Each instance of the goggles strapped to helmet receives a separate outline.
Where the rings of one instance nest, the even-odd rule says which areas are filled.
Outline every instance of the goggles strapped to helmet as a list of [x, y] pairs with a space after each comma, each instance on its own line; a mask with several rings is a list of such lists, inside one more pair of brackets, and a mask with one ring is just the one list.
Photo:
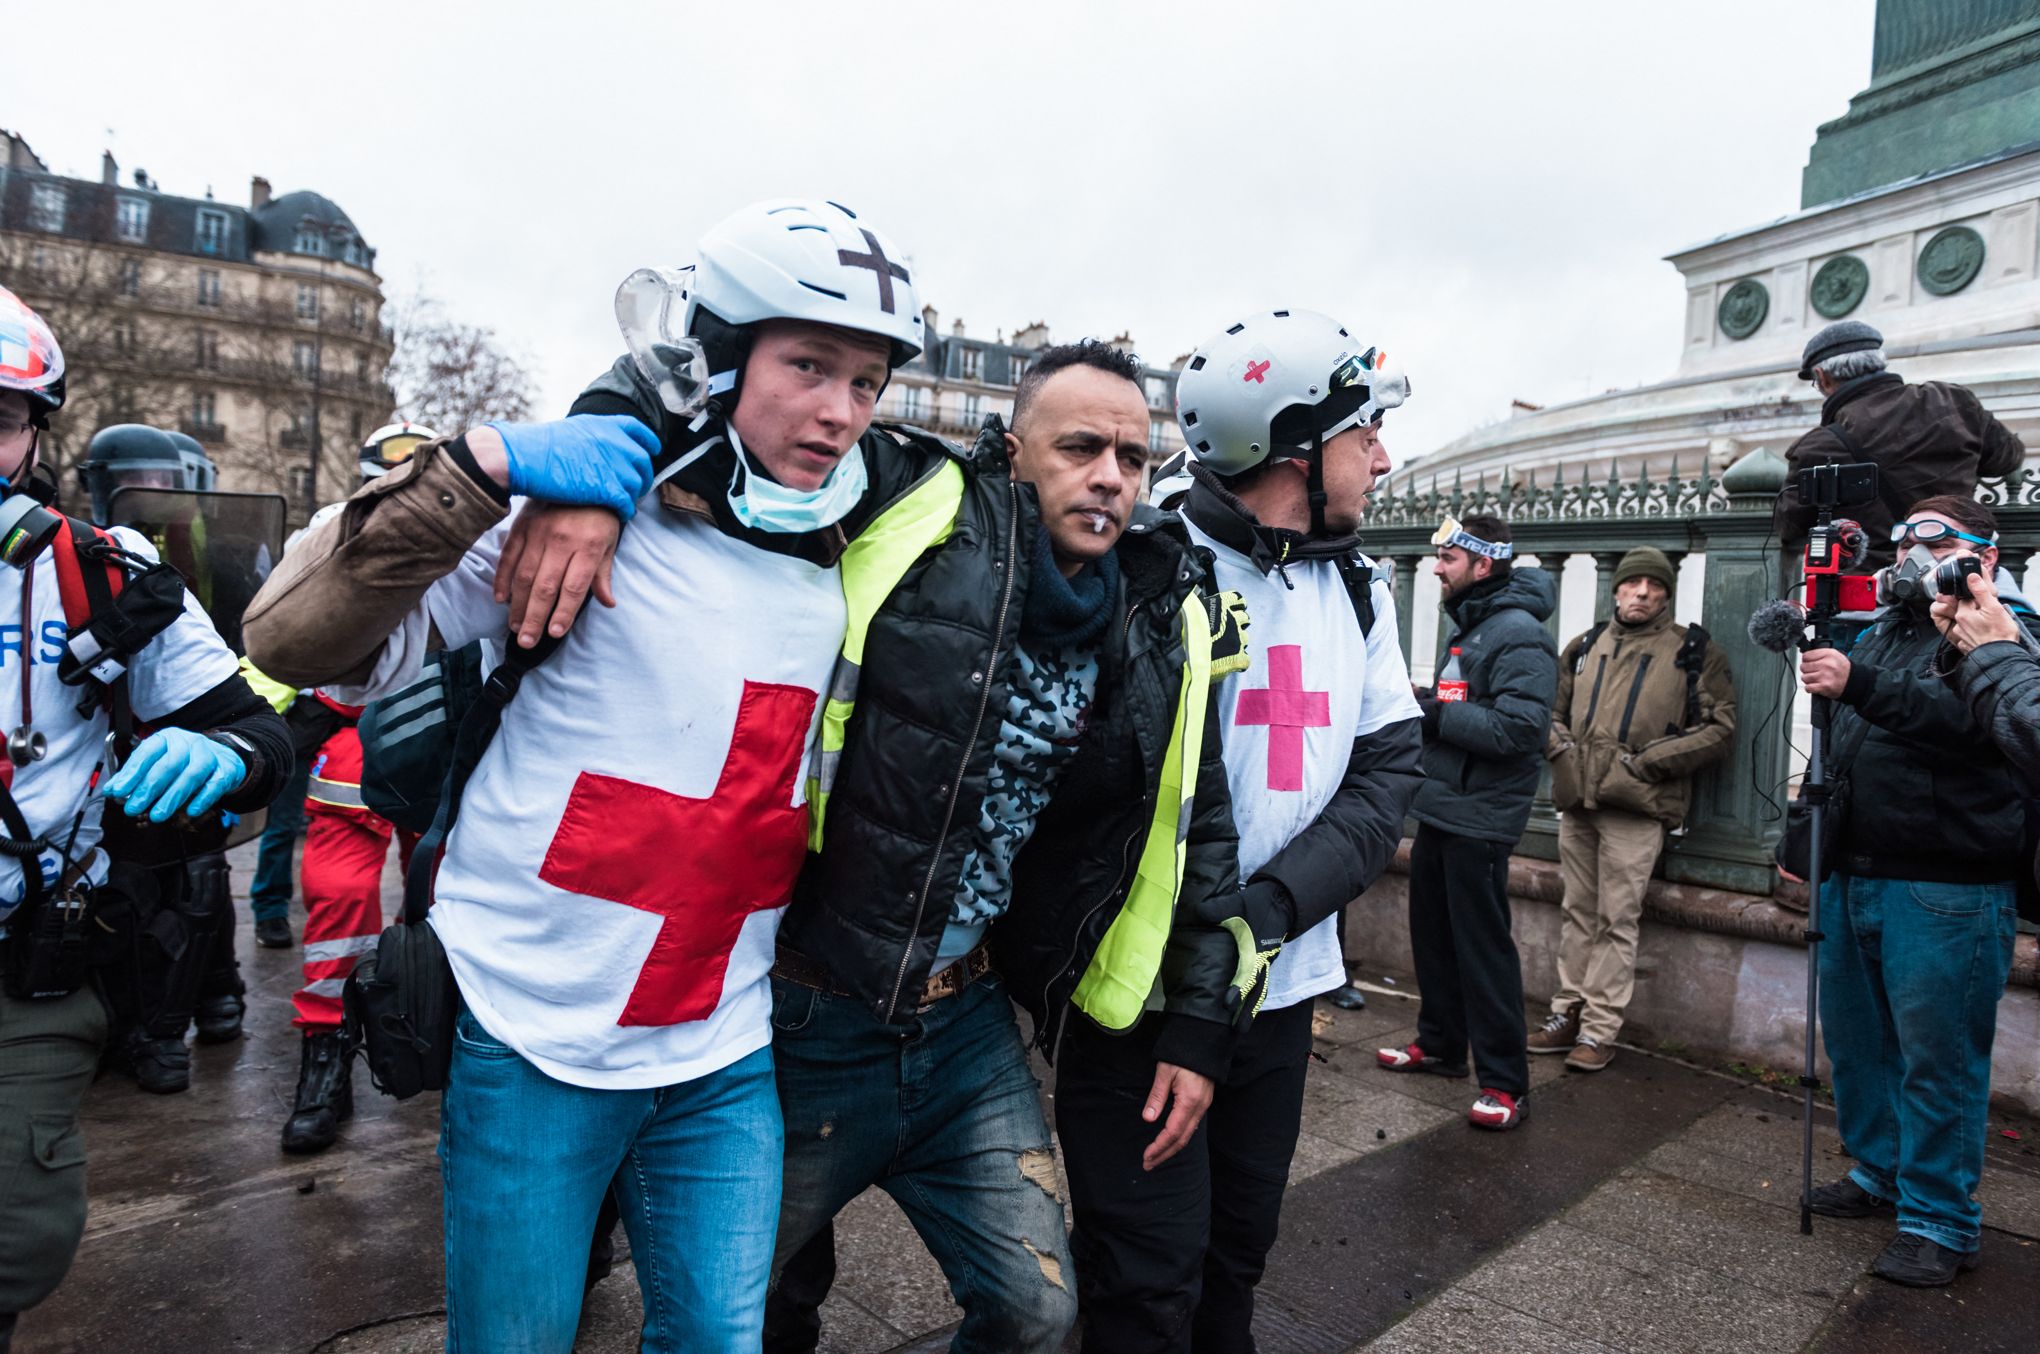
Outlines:
[[1926, 543], [1953, 537], [1984, 547], [1997, 545], [1995, 536], [1988, 539], [1971, 534], [1942, 521], [1931, 519], [1894, 523], [1889, 538], [1895, 543], [1902, 543], [1909, 538], [1915, 541]]
[[1457, 547], [1496, 561], [1509, 560], [1513, 555], [1513, 544], [1485, 541], [1467, 532], [1456, 518], [1447, 516], [1431, 537], [1433, 547]]
[[711, 397], [734, 387], [736, 372], [711, 373], [702, 342], [685, 332], [683, 323], [694, 267], [675, 269], [637, 269], [619, 285], [615, 298], [615, 313], [622, 336], [640, 374], [653, 386], [668, 413], [688, 419], [702, 411]]
[[63, 355], [46, 323], [6, 288], [0, 286], [0, 388], [30, 393], [43, 392], [62, 378], [66, 370]]
[[1400, 406], [1409, 396], [1410, 386], [1407, 376], [1401, 373], [1389, 373], [1384, 369], [1385, 355], [1371, 346], [1363, 352], [1348, 357], [1337, 366], [1328, 379], [1328, 392], [1324, 405], [1334, 418], [1321, 434], [1326, 440], [1358, 424], [1377, 422], [1386, 410]]

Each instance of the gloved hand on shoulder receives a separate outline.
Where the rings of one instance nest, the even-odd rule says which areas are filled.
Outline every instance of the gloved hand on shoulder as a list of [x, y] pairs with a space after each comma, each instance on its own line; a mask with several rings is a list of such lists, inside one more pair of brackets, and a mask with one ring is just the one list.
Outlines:
[[198, 732], [172, 727], [153, 732], [137, 746], [125, 765], [107, 783], [102, 792], [107, 799], [121, 801], [129, 818], [147, 817], [151, 822], [164, 823], [180, 811], [194, 817], [202, 815], [244, 782], [248, 767], [242, 756], [229, 746]]
[[508, 487], [511, 493], [552, 502], [605, 507], [628, 521], [654, 479], [653, 457], [661, 447], [659, 436], [636, 417], [626, 415], [576, 415], [560, 421], [531, 424], [486, 424], [502, 438], [508, 459]]

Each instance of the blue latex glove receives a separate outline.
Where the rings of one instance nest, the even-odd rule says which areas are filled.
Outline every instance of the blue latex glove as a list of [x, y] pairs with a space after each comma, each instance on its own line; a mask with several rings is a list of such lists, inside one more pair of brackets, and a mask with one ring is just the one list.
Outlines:
[[577, 415], [560, 421], [534, 424], [487, 424], [502, 437], [508, 456], [510, 493], [561, 503], [606, 507], [628, 521], [653, 481], [653, 455], [661, 448], [658, 436], [642, 422], [629, 415]]
[[181, 728], [166, 728], [151, 734], [138, 745], [127, 762], [102, 790], [106, 798], [123, 802], [128, 817], [147, 816], [151, 822], [164, 823], [180, 811], [197, 818], [244, 782], [248, 769], [240, 755], [231, 748], [204, 735]]

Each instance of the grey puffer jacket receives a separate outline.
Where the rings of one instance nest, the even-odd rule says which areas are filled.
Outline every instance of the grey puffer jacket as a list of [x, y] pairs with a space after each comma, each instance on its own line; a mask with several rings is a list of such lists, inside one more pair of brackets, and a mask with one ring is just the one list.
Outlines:
[[1480, 582], [1445, 605], [1457, 629], [1450, 645], [1459, 648], [1462, 673], [1468, 685], [1467, 700], [1439, 704], [1435, 724], [1427, 718], [1423, 762], [1426, 777], [1416, 795], [1411, 815], [1419, 822], [1443, 831], [1486, 841], [1515, 843], [1526, 827], [1543, 762], [1542, 757], [1558, 682], [1557, 646], [1544, 623], [1557, 607], [1557, 585], [1551, 574], [1535, 567], [1514, 569], [1504, 578]]

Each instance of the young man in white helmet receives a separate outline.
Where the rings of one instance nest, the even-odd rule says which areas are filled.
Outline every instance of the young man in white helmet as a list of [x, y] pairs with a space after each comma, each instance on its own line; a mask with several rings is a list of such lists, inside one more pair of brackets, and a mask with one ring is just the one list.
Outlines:
[[693, 270], [652, 281], [652, 333], [627, 326], [643, 384], [667, 395], [657, 430], [631, 413], [481, 429], [423, 446], [290, 553], [248, 612], [250, 656], [273, 677], [366, 699], [413, 681], [427, 651], [504, 634], [510, 615], [495, 586], [517, 496], [602, 506], [630, 519], [607, 579], [581, 579], [602, 600], [524, 680], [472, 776], [439, 870], [430, 917], [463, 997], [442, 1111], [450, 1349], [567, 1351], [574, 1339], [595, 1216], [614, 1177], [645, 1297], [645, 1350], [756, 1350], [780, 1192], [781, 1122], [768, 1040], [774, 935], [806, 849], [808, 758], [845, 632], [846, 540], [887, 542], [914, 488], [943, 469], [924, 449], [867, 431], [879, 390], [921, 343], [919, 307], [898, 250], [838, 203], [756, 203], [708, 232]]
[[[1262, 951], [1280, 948], [1260, 1007], [1219, 1082], [1199, 1138], [1171, 1162], [1145, 1172], [1138, 1144], [1125, 1134], [1062, 1134], [1075, 1208], [1074, 1252], [1086, 1344], [1119, 1351], [1252, 1351], [1253, 1292], [1272, 1244], [1300, 1121], [1314, 997], [1338, 989], [1345, 977], [1334, 916], [1387, 869], [1421, 776], [1421, 720], [1400, 650], [1391, 592], [1358, 549], [1354, 532], [1388, 460], [1377, 429], [1382, 412], [1403, 402], [1408, 383], [1382, 371], [1376, 354], [1322, 314], [1282, 310], [1251, 316], [1200, 345], [1178, 379], [1178, 419], [1196, 465], [1183, 509], [1192, 540], [1214, 555], [1214, 586], [1243, 594], [1252, 622], [1252, 668], [1228, 677], [1215, 695], [1239, 841], [1244, 916]], [[1071, 1037], [1056, 1090], [1059, 1122], [1088, 1122], [1093, 1103], [1124, 1095], [1141, 1050]]]

